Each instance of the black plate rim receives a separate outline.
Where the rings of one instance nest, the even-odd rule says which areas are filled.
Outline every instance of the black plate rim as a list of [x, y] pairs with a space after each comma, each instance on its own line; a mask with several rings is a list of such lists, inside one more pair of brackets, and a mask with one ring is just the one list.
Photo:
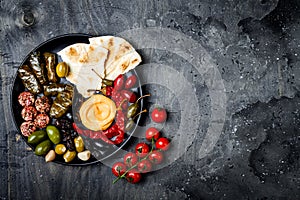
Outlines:
[[[26, 54], [26, 55], [20, 64], [18, 68], [26, 62], [31, 52], [33, 52], [45, 45], [49, 43], [62, 38], [75, 37], [86, 37], [87, 39], [93, 37], [97, 37], [95, 36], [90, 34], [82, 33], [67, 33], [69, 34], [64, 34], [53, 37], [46, 40], [38, 45]], [[70, 166], [84, 166], [96, 164], [106, 159], [107, 159], [118, 152], [119, 150], [123, 148], [132, 136], [137, 126], [135, 126], [135, 127], [129, 135], [125, 142], [123, 142], [119, 147], [115, 146], [117, 147], [116, 151], [115, 151], [109, 155], [99, 160], [91, 161], [92, 162], [72, 163], [68, 163], [55, 160], [53, 162], [58, 164]], [[13, 108], [13, 97], [14, 87], [16, 83], [17, 77], [17, 70], [13, 78], [13, 83], [10, 89], [10, 110], [12, 117], [13, 123], [18, 133], [26, 144], [28, 146], [34, 150], [34, 146], [27, 143], [26, 138], [27, 137], [23, 136], [18, 126]], [[138, 87], [140, 95], [142, 95], [141, 84], [140, 79], [138, 79]], [[143, 106], [143, 99], [141, 99], [140, 101], [141, 109]], [[137, 125], [139, 122], [141, 117], [140, 115], [137, 119]], [[137, 75], [136, 71], [133, 69], [135, 74]]]

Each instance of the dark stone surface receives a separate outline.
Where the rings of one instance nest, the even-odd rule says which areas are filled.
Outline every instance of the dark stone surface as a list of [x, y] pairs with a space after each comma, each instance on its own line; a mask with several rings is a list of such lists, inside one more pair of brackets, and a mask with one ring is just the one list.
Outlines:
[[[121, 1], [115, 0], [93, 1], [27, 1], [4, 1], [0, 0], [0, 82], [1, 88], [0, 103], [0, 169], [0, 199], [41, 199], [46, 197], [54, 199], [300, 199], [300, 133], [300, 118], [299, 114], [300, 94], [300, 47], [300, 1], [294, 0], [203, 0], [199, 1], [193, 0]], [[206, 77], [191, 63], [197, 59], [183, 57], [179, 50], [148, 48], [139, 50], [145, 63], [165, 64], [186, 79], [195, 91], [199, 108], [199, 124], [195, 128], [194, 139], [182, 156], [168, 166], [146, 175], [140, 184], [134, 185], [121, 181], [113, 185], [111, 169], [101, 163], [83, 167], [74, 167], [48, 163], [33, 154], [19, 136], [13, 124], [10, 109], [10, 91], [16, 71], [23, 58], [37, 45], [54, 36], [69, 33], [88, 33], [94, 35], [118, 34], [124, 31], [148, 27], [162, 27], [175, 31], [179, 34], [198, 42], [194, 47], [187, 43], [183, 48], [191, 52], [198, 48], [213, 58], [206, 63], [211, 63], [220, 72], [226, 95], [226, 116], [223, 129], [212, 151], [202, 156], [199, 152], [213, 112], [212, 108], [213, 98]], [[154, 84], [146, 87], [153, 95], [149, 103], [159, 103], [165, 105], [170, 112], [168, 121], [163, 132], [169, 137], [178, 129], [184, 108], [179, 106], [180, 98], [171, 91]], [[180, 86], [173, 77], [165, 75], [165, 81]], [[138, 38], [129, 38], [133, 44], [138, 43]], [[154, 44], [159, 45], [159, 40]]]

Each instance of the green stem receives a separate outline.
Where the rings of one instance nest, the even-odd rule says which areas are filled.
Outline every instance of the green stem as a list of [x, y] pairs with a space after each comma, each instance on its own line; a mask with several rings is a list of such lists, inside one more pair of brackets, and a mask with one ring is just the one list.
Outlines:
[[136, 167], [137, 167], [138, 164], [142, 161], [147, 159], [154, 149], [155, 142], [154, 138], [152, 138], [151, 143], [151, 149], [149, 153], [147, 155], [134, 165], [125, 171], [124, 174], [123, 174], [115, 179], [113, 182], [114, 185], [117, 181], [118, 181], [123, 178], [125, 178], [126, 174], [132, 169]]

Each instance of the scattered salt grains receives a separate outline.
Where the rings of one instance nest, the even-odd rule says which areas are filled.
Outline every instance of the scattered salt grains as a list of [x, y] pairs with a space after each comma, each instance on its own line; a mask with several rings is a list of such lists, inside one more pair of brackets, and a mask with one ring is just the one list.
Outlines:
[[20, 135], [16, 135], [16, 141], [18, 142], [21, 138], [21, 136]]
[[237, 129], [238, 126], [236, 125], [234, 125], [232, 133], [236, 133]]
[[153, 19], [147, 19], [146, 22], [147, 27], [155, 27], [156, 25], [156, 21]]
[[187, 179], [186, 183], [184, 184], [189, 185], [190, 183], [190, 179]]

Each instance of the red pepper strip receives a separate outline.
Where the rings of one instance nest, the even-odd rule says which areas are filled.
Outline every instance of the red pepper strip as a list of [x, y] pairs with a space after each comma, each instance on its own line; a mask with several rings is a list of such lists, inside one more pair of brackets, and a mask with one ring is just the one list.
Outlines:
[[123, 130], [119, 129], [118, 131], [118, 135], [117, 136], [113, 142], [115, 145], [118, 144], [122, 143], [124, 139], [125, 132]]
[[106, 135], [102, 134], [101, 135], [100, 133], [101, 137], [100, 139], [101, 139], [105, 142], [109, 144], [115, 144], [109, 139], [108, 139]]
[[85, 137], [90, 137], [90, 131], [88, 130], [83, 130], [82, 135], [87, 136]]
[[102, 131], [90, 131], [90, 138], [95, 139], [99, 139], [103, 136], [100, 135], [102, 135]]
[[79, 128], [76, 124], [76, 123], [73, 122], [72, 126], [73, 124], [73, 128], [77, 133], [82, 134], [83, 134], [83, 130]]
[[118, 128], [117, 124], [115, 124], [113, 125], [108, 129], [103, 132], [104, 136], [105, 135], [110, 139], [115, 136], [119, 134], [117, 132]]
[[90, 136], [89, 137], [93, 139], [100, 139], [107, 143], [112, 144], [114, 143], [109, 139], [108, 138], [106, 135], [104, 135], [102, 131], [88, 131], [90, 132]]
[[[109, 144], [120, 144], [124, 139], [124, 133], [121, 129], [120, 131], [119, 128], [116, 123], [115, 125], [114, 125], [107, 130], [103, 132], [101, 131], [97, 131], [85, 130], [81, 129], [74, 123], [73, 122], [73, 127], [76, 132], [87, 137], [89, 137], [93, 139], [100, 139]], [[117, 136], [115, 140], [113, 141], [109, 139], [105, 132], [110, 132], [111, 136], [110, 138]]]
[[87, 137], [90, 137], [90, 131], [88, 130], [84, 130], [80, 128], [76, 125], [76, 123], [71, 124], [73, 125], [73, 128], [78, 134], [83, 135]]

